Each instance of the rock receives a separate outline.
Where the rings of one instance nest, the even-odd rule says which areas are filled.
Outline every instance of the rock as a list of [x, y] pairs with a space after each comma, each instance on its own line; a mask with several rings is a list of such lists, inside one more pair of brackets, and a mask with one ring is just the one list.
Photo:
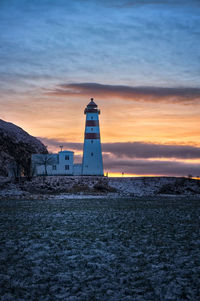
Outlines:
[[31, 154], [38, 153], [48, 153], [46, 147], [36, 138], [30, 135], [22, 129], [14, 124], [4, 121], [0, 119], [0, 176], [8, 176], [9, 165], [14, 162], [21, 166], [27, 176], [29, 173]]

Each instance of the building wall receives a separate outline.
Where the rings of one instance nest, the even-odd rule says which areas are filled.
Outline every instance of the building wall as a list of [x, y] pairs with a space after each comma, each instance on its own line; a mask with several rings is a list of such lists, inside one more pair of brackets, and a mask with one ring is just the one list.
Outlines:
[[36, 154], [32, 155], [32, 166], [35, 175], [45, 175], [45, 167], [43, 163], [44, 163], [44, 156], [48, 156], [50, 159], [47, 166], [47, 175], [73, 175], [73, 157], [74, 153], [70, 151], [63, 151], [56, 154], [50, 154], [46, 155], [42, 154]]
[[74, 153], [70, 151], [61, 151], [63, 152], [59, 152], [59, 162], [58, 167], [57, 174], [62, 175], [73, 175], [73, 161]]
[[82, 173], [82, 164], [74, 164], [73, 167], [73, 175], [81, 175]]

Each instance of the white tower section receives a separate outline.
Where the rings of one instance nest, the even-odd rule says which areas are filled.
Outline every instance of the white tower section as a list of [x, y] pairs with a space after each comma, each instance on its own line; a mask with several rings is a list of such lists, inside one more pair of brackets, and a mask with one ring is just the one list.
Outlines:
[[82, 175], [97, 175], [102, 176], [104, 175], [103, 170], [103, 165], [102, 154], [100, 136], [99, 122], [99, 118], [100, 110], [98, 110], [97, 106], [94, 102], [92, 97], [90, 102], [87, 106], [84, 111], [84, 115], [85, 113], [86, 115], [85, 134], [84, 143], [83, 155], [82, 168]]

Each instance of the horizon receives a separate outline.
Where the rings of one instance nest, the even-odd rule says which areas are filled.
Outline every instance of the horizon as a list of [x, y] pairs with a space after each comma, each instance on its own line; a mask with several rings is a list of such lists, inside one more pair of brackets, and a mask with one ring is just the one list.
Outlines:
[[47, 146], [49, 151], [58, 152], [60, 145], [75, 152], [75, 163], [81, 161], [85, 122], [84, 110], [92, 96], [101, 111], [100, 120], [100, 130], [103, 153], [104, 174], [139, 176], [186, 176], [190, 174], [194, 177], [200, 176], [200, 62], [199, 58], [200, 48], [200, 3], [195, 0], [187, 1], [169, 0], [165, 1], [159, 0], [154, 1], [144, 0], [140, 2], [127, 0], [105, 1], [78, 0], [70, 1], [59, 0], [55, 3], [46, 0], [42, 1], [10, 0], [0, 2], [0, 27], [1, 31], [0, 44], [0, 119], [16, 124], [33, 136], [37, 137]]

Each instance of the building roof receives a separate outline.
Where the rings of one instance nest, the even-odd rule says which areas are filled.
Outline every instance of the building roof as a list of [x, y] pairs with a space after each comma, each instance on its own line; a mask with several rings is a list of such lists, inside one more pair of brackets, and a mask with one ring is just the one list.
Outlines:
[[57, 152], [60, 154], [61, 153], [75, 153], [72, 151], [65, 150]]

